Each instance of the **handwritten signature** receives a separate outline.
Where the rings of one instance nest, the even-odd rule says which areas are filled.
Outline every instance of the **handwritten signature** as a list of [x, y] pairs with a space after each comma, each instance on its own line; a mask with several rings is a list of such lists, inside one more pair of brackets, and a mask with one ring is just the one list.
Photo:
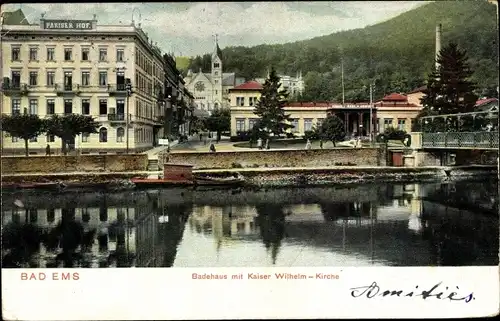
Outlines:
[[[448, 299], [451, 301], [464, 301], [466, 304], [475, 299], [473, 292], [470, 293], [464, 296], [461, 296], [456, 292], [449, 290], [449, 286], [442, 289], [442, 282], [437, 283], [430, 289], [421, 290], [418, 285], [412, 291], [408, 291], [399, 289], [393, 290], [382, 290], [375, 281], [371, 285], [351, 288], [351, 296], [357, 298], [364, 296], [370, 299], [379, 296], [385, 297], [387, 296], [394, 297], [392, 296], [403, 297], [420, 297], [424, 300], [431, 298], [442, 300]], [[459, 290], [458, 285], [455, 290]]]

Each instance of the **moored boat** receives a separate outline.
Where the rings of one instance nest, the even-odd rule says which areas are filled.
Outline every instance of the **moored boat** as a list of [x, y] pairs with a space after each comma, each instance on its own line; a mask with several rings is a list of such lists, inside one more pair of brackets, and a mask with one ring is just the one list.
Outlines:
[[195, 178], [195, 185], [198, 186], [230, 186], [230, 187], [242, 185], [245, 181], [242, 175], [237, 174], [237, 175], [226, 177], [220, 177], [206, 176], [196, 175]]
[[165, 186], [187, 186], [192, 185], [195, 183], [191, 180], [177, 180], [158, 178], [143, 178], [138, 177], [134, 178], [131, 178], [130, 181], [134, 184], [136, 188], [156, 188]]

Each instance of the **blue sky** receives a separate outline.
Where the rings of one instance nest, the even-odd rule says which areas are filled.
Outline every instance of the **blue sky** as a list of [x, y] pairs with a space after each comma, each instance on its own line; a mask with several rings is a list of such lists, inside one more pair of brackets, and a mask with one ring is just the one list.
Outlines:
[[46, 19], [92, 19], [93, 13], [97, 15], [98, 23], [107, 24], [130, 24], [133, 15], [135, 20], [141, 22], [143, 28], [153, 40], [158, 42], [163, 51], [189, 56], [213, 51], [213, 35], [218, 34], [220, 46], [253, 46], [253, 45], [291, 42], [328, 34], [342, 30], [360, 28], [386, 20], [424, 4], [424, 1], [358, 1], [335, 1], [329, 2], [291, 1], [289, 2], [196, 2], [174, 3], [77, 3], [55, 4], [32, 3], [24, 4], [11, 4], [2, 6], [3, 12], [22, 8], [31, 23], [36, 23], [43, 12]]

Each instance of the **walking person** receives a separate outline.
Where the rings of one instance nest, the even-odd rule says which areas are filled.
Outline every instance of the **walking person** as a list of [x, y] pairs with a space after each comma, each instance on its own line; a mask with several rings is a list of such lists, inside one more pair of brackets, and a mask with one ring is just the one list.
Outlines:
[[257, 146], [259, 150], [262, 150], [262, 139], [260, 138], [258, 138], [257, 142]]
[[307, 139], [306, 146], [304, 147], [308, 150], [311, 149], [311, 143], [309, 139]]
[[266, 147], [265, 145], [267, 151], [268, 150], [270, 149], [269, 143], [269, 139], [266, 139]]
[[319, 145], [320, 149], [323, 149], [323, 142], [324, 141], [320, 140]]
[[51, 149], [49, 144], [47, 144], [46, 149], [46, 156], [51, 156]]
[[215, 145], [212, 143], [211, 143], [209, 148], [210, 152], [211, 152], [215, 153], [216, 151]]

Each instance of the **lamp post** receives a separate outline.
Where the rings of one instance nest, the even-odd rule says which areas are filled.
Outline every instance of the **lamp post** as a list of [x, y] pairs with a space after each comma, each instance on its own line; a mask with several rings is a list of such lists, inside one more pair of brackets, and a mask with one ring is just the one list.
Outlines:
[[129, 78], [127, 78], [126, 81], [126, 92], [127, 96], [126, 101], [126, 152], [128, 155], [129, 151], [129, 124], [130, 120], [129, 107], [129, 97], [131, 96], [132, 92], [132, 86]]
[[370, 83], [370, 107], [369, 105], [370, 115], [369, 117], [370, 121], [369, 125], [370, 137], [370, 143], [374, 142], [373, 141], [373, 102], [373, 83]]

